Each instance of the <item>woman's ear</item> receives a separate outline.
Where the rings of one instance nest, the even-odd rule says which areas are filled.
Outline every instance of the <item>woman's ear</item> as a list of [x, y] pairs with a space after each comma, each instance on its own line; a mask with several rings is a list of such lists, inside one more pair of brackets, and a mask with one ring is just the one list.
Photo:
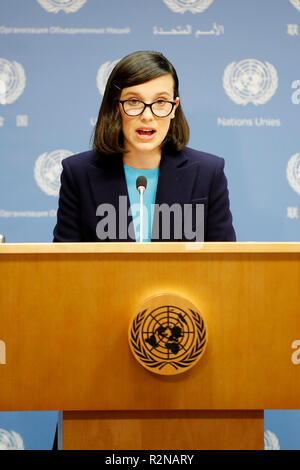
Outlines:
[[171, 118], [172, 120], [175, 116], [175, 112], [177, 108], [179, 105], [180, 100], [179, 97], [176, 97], [175, 102], [176, 100], [176, 104], [173, 109], [171, 114]]

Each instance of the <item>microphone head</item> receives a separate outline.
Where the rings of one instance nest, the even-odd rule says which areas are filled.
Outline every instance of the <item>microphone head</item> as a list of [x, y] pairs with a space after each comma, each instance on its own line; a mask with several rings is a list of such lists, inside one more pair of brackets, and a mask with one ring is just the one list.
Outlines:
[[144, 187], [145, 190], [147, 186], [147, 178], [145, 176], [141, 175], [142, 176], [137, 177], [136, 182], [136, 187], [138, 191], [140, 187]]

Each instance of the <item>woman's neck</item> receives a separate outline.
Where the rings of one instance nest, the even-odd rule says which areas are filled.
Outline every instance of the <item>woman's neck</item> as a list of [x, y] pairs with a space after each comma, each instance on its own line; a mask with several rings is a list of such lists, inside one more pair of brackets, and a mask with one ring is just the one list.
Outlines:
[[133, 168], [140, 169], [150, 169], [157, 168], [160, 164], [161, 156], [161, 152], [158, 153], [154, 155], [152, 154], [150, 155], [146, 153], [142, 153], [139, 155], [130, 152], [123, 154], [123, 163], [128, 166]]

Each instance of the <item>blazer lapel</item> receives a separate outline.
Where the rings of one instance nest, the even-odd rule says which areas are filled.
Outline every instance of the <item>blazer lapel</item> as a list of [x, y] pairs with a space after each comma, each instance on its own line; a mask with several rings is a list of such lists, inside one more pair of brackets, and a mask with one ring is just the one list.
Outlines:
[[[156, 205], [154, 215], [152, 230], [152, 241], [181, 241], [183, 238], [183, 226], [184, 204], [190, 203], [193, 189], [197, 174], [194, 166], [188, 164], [188, 160], [183, 151], [173, 155], [166, 153], [162, 155], [156, 197]], [[175, 220], [177, 220], [175, 215], [176, 211], [180, 211], [180, 215], [182, 223], [181, 232], [178, 239], [178, 234], [174, 226]], [[165, 205], [165, 208], [161, 207], [161, 214], [165, 213], [164, 219], [158, 215], [159, 206]], [[163, 230], [161, 226], [166, 223]]]
[[187, 159], [184, 154], [181, 152], [177, 154], [163, 153], [161, 160], [159, 174], [156, 197], [156, 204], [161, 204], [165, 203], [171, 205], [176, 202], [180, 203], [187, 195], [187, 188], [190, 175], [185, 171]]
[[88, 171], [91, 189], [94, 201], [97, 206], [102, 203], [108, 203], [112, 204], [116, 207], [118, 204], [120, 195], [127, 195], [127, 189], [121, 155], [111, 156], [105, 157], [99, 154], [99, 159], [95, 161], [95, 164], [89, 164]]
[[[104, 241], [126, 241], [130, 242], [135, 241], [129, 237], [128, 230], [124, 230], [132, 223], [132, 216], [128, 215], [130, 206], [124, 170], [122, 158], [122, 155], [107, 156], [99, 155], [94, 165], [89, 165], [88, 171], [90, 186], [95, 206], [95, 215], [98, 207], [102, 204], [109, 204], [115, 209], [116, 217], [116, 238], [107, 239]], [[97, 222], [100, 220], [98, 216]]]

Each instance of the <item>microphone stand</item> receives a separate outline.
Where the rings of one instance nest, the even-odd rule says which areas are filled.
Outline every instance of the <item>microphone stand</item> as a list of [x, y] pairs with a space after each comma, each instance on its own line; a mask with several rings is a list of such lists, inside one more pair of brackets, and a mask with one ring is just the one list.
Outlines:
[[141, 175], [136, 180], [136, 187], [139, 193], [140, 197], [140, 237], [139, 242], [142, 243], [143, 241], [143, 194], [146, 189], [147, 185], [147, 179], [146, 177]]
[[139, 242], [142, 243], [143, 241], [143, 194], [145, 189], [142, 185], [140, 188], [139, 186], [140, 200], [140, 238]]

